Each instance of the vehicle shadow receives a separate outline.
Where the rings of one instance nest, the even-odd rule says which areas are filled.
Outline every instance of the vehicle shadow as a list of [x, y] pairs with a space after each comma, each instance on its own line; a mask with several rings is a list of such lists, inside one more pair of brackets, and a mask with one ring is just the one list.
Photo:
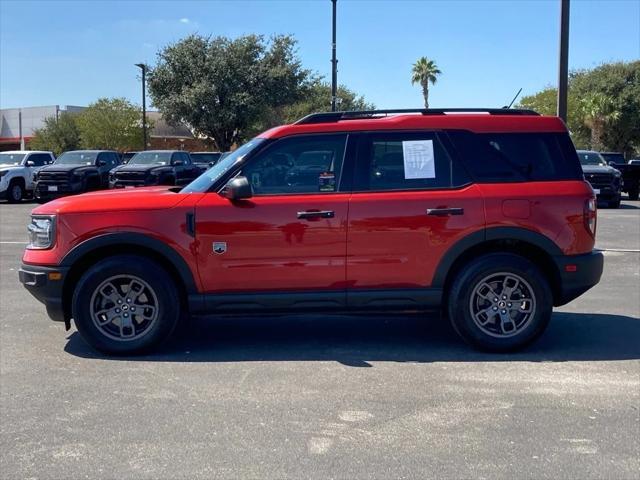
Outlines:
[[108, 357], [96, 352], [86, 345], [77, 332], [70, 334], [64, 351], [79, 357], [164, 362], [235, 362], [258, 361], [334, 361], [352, 367], [372, 367], [371, 362], [385, 361], [398, 362], [486, 362], [527, 361], [531, 362], [596, 361], [640, 359], [640, 319], [621, 315], [573, 313], [554, 313], [549, 329], [537, 342], [523, 351], [511, 354], [489, 354], [476, 351], [462, 342], [447, 322], [435, 316], [413, 315], [387, 315], [349, 316], [331, 315], [240, 317], [218, 317], [192, 319], [190, 326], [155, 354], [135, 357]]

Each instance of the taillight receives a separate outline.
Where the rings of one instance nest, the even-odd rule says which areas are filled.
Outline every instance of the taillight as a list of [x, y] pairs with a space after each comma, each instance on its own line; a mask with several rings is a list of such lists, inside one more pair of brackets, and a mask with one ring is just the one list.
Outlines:
[[591, 198], [585, 201], [584, 210], [583, 216], [584, 218], [585, 227], [591, 235], [595, 237], [596, 230], [597, 216], [597, 204], [595, 198]]

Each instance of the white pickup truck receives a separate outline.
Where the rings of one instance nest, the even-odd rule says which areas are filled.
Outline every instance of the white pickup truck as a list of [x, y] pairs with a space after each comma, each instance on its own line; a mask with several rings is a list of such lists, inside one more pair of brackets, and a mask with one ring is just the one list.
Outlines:
[[34, 175], [37, 170], [44, 166], [54, 162], [55, 158], [51, 152], [45, 151], [8, 151], [4, 152], [0, 152], [0, 199], [5, 199], [12, 203], [20, 202], [25, 196], [33, 194], [34, 184]]

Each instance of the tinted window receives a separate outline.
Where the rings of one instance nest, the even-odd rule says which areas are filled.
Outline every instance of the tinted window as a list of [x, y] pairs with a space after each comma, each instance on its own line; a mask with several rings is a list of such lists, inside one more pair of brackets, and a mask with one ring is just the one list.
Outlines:
[[252, 186], [255, 195], [311, 193], [328, 193], [337, 191], [343, 160], [346, 139], [346, 135], [315, 135], [283, 139], [278, 141], [272, 146], [260, 154], [242, 169], [242, 175], [246, 176]]
[[221, 153], [190, 153], [192, 160], [196, 163], [200, 163], [207, 164], [212, 163], [214, 164], [220, 159]]
[[171, 152], [163, 151], [143, 151], [145, 152], [140, 152], [134, 155], [128, 163], [132, 165], [139, 164], [154, 164], [165, 165], [169, 164], [171, 160], [172, 154]]
[[451, 173], [453, 168], [451, 158], [435, 134], [426, 132], [424, 133], [384, 133], [367, 135], [361, 141], [357, 163], [354, 190], [359, 191], [403, 190], [445, 188], [452, 187]]
[[182, 158], [185, 165], [190, 165], [192, 162], [189, 154], [185, 152], [184, 152], [180, 155], [182, 155]]
[[469, 132], [449, 132], [449, 136], [471, 172], [478, 181], [492, 182], [565, 180], [582, 178], [582, 172], [573, 146], [567, 134], [506, 133], [476, 134]]

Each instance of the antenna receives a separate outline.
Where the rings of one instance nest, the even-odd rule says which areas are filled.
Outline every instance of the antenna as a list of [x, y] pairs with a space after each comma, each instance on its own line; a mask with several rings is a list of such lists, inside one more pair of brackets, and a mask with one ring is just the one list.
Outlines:
[[522, 90], [522, 87], [521, 87], [516, 94], [508, 106], [504, 106], [503, 108], [508, 109], [510, 109], [513, 104], [516, 100], [520, 94]]

